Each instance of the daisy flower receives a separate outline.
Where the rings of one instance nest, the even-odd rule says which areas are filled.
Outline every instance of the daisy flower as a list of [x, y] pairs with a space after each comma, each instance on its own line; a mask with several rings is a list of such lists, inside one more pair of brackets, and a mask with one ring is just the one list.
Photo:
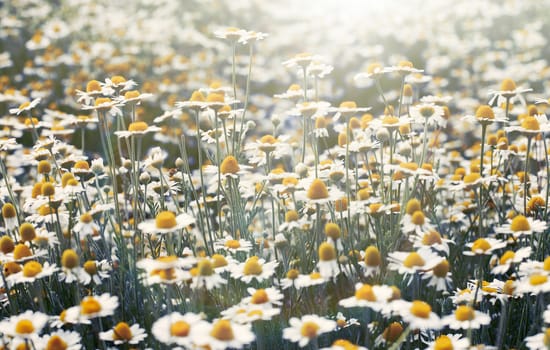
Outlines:
[[28, 310], [20, 314], [12, 316], [0, 322], [0, 333], [12, 337], [16, 337], [26, 339], [34, 338], [38, 335], [48, 322], [49, 318], [47, 315], [40, 312], [35, 312]]
[[518, 132], [522, 135], [529, 138], [533, 137], [541, 133], [545, 133], [550, 131], [550, 123], [547, 118], [545, 114], [539, 114], [541, 115], [527, 116], [520, 120], [520, 125], [516, 125], [508, 127], [505, 130], [508, 132]]
[[458, 334], [450, 334], [446, 335], [441, 335], [434, 340], [434, 341], [429, 343], [427, 349], [428, 350], [453, 349], [454, 350], [465, 350], [470, 349], [470, 343], [468, 338], [462, 338], [462, 335]]
[[367, 247], [364, 253], [363, 261], [358, 262], [363, 269], [365, 277], [374, 277], [380, 273], [380, 268], [382, 260], [381, 255], [377, 247], [372, 245]]
[[550, 344], [550, 328], [545, 328], [542, 332], [525, 338], [525, 340], [527, 347], [531, 350], [546, 350]]
[[144, 340], [147, 336], [145, 329], [141, 328], [138, 323], [131, 326], [124, 322], [120, 322], [111, 329], [107, 331], [99, 333], [99, 339], [109, 342], [113, 342], [115, 345], [130, 344], [134, 345], [139, 343]]
[[380, 63], [376, 62], [369, 64], [365, 72], [358, 73], [354, 77], [354, 81], [359, 85], [363, 86], [367, 84], [371, 79], [376, 79], [380, 76], [390, 71], [388, 68], [384, 68]]
[[388, 258], [390, 262], [388, 266], [389, 269], [398, 271], [401, 274], [411, 274], [432, 269], [445, 259], [430, 250], [423, 249], [416, 252], [400, 252], [398, 251], [389, 253], [389, 257]]
[[149, 133], [153, 133], [157, 132], [161, 130], [161, 128], [153, 125], [149, 126], [146, 122], [140, 121], [136, 121], [129, 124], [127, 131], [115, 131], [114, 133], [120, 138], [141, 137]]
[[384, 68], [389, 72], [395, 72], [403, 76], [410, 75], [408, 74], [415, 73], [421, 73], [424, 71], [423, 70], [415, 68], [412, 62], [405, 60], [398, 62], [397, 66], [392, 66]]
[[498, 263], [491, 271], [491, 273], [496, 274], [505, 274], [510, 268], [514, 264], [520, 264], [523, 260], [528, 259], [531, 253], [531, 247], [522, 247], [516, 251], [508, 250], [502, 254], [499, 258]]
[[214, 32], [215, 37], [222, 39], [226, 39], [232, 42], [236, 42], [242, 38], [247, 34], [246, 30], [234, 27], [228, 27], [223, 29], [219, 29], [215, 31]]
[[433, 225], [430, 223], [430, 219], [426, 217], [422, 210], [417, 210], [411, 215], [408, 214], [404, 215], [401, 222], [402, 230], [405, 233], [413, 233], [420, 235], [426, 232], [433, 231], [434, 229]]
[[163, 284], [172, 284], [191, 279], [191, 274], [184, 269], [193, 265], [196, 261], [194, 257], [186, 257], [182, 258], [173, 255], [169, 256], [162, 256], [155, 259], [146, 258], [137, 262], [137, 267], [146, 271], [146, 275], [143, 281], [146, 285]]
[[319, 269], [319, 272], [323, 278], [328, 279], [336, 277], [340, 272], [340, 270], [337, 259], [337, 254], [336, 249], [333, 244], [327, 242], [323, 242], [319, 247], [318, 252], [319, 256], [319, 260], [317, 264], [317, 268]]
[[447, 124], [447, 120], [443, 117], [445, 113], [443, 107], [436, 105], [432, 103], [422, 103], [411, 107], [409, 111], [412, 121], [419, 124], [423, 124], [427, 123], [429, 125], [427, 126], [444, 128]]
[[550, 291], [550, 280], [547, 273], [540, 273], [534, 272], [529, 275], [522, 278], [518, 281], [516, 289], [516, 293], [521, 294], [526, 294], [537, 295], [540, 293], [546, 293]]
[[476, 255], [491, 255], [496, 250], [506, 247], [507, 242], [503, 241], [493, 238], [480, 238], [465, 245], [471, 249], [463, 251], [463, 254], [471, 256]]
[[429, 329], [436, 330], [442, 328], [441, 320], [432, 310], [431, 306], [427, 303], [423, 301], [417, 300], [410, 302], [402, 300], [397, 300], [393, 302], [393, 308], [395, 313], [402, 317], [403, 320], [408, 323], [411, 329], [418, 329], [425, 330]]
[[298, 66], [303, 68], [304, 69], [311, 63], [314, 61], [322, 61], [322, 57], [318, 55], [315, 55], [310, 53], [304, 52], [305, 53], [301, 53], [297, 54], [293, 57], [287, 60], [282, 63], [285, 67], [290, 68]]
[[207, 347], [213, 350], [222, 350], [230, 348], [242, 348], [255, 340], [255, 336], [251, 329], [251, 326], [246, 324], [242, 325], [234, 323], [228, 320], [220, 319], [211, 323], [201, 323], [194, 325], [193, 343], [201, 347]]
[[299, 274], [296, 278], [294, 283], [296, 288], [298, 289], [322, 284], [326, 282], [326, 281], [321, 275], [319, 272], [313, 272], [309, 274]]
[[508, 234], [512, 234], [516, 238], [526, 235], [528, 236], [534, 233], [540, 233], [545, 231], [547, 227], [546, 222], [529, 217], [519, 214], [514, 217], [509, 223], [495, 228], [495, 233]]
[[227, 283], [227, 281], [219, 275], [219, 272], [215, 270], [214, 264], [208, 259], [200, 259], [197, 265], [196, 274], [192, 277], [192, 281], [191, 288], [199, 288], [204, 287], [208, 290], [215, 288]]
[[387, 306], [387, 303], [393, 298], [393, 290], [391, 287], [384, 285], [374, 285], [357, 283], [355, 287], [356, 291], [354, 296], [340, 300], [338, 304], [346, 308], [359, 307], [367, 307], [372, 309], [375, 311], [380, 311]]
[[83, 298], [78, 306], [74, 306], [66, 310], [64, 321], [66, 322], [76, 324], [86, 322], [91, 319], [99, 317], [105, 317], [113, 315], [116, 309], [119, 305], [118, 297], [109, 295], [107, 292], [98, 296], [88, 296]]
[[429, 280], [427, 286], [428, 287], [435, 287], [437, 291], [448, 291], [452, 282], [449, 261], [444, 259], [429, 271], [425, 271], [422, 275], [422, 280]]
[[462, 329], [466, 330], [471, 329], [479, 329], [483, 325], [488, 325], [491, 321], [491, 317], [488, 315], [479, 311], [475, 310], [469, 305], [459, 305], [453, 314], [443, 317], [441, 321], [443, 325], [449, 326], [452, 329]]
[[151, 332], [156, 340], [166, 345], [175, 345], [182, 346], [186, 348], [192, 348], [194, 345], [192, 339], [195, 333], [195, 328], [202, 324], [207, 324], [200, 315], [189, 312], [184, 315], [177, 312], [173, 312], [158, 319], [152, 324]]
[[110, 273], [112, 269], [111, 264], [106, 260], [96, 261], [98, 260], [87, 260], [83, 265], [83, 269], [86, 275], [82, 276], [81, 284], [87, 285], [92, 282], [97, 285], [102, 284], [102, 280], [106, 279], [110, 277]]
[[273, 261], [267, 262], [263, 259], [256, 256], [252, 256], [243, 263], [238, 264], [233, 267], [231, 271], [231, 277], [235, 279], [239, 279], [245, 283], [250, 283], [254, 279], [259, 282], [261, 282], [272, 277], [275, 272], [275, 268], [277, 267], [278, 263], [277, 261]]
[[60, 349], [69, 350], [79, 350], [82, 348], [81, 341], [81, 337], [79, 333], [72, 331], [58, 330], [45, 335], [40, 338], [40, 343], [45, 345], [43, 349], [48, 350]]
[[367, 350], [367, 348], [360, 346], [356, 345], [349, 341], [344, 339], [338, 339], [332, 343], [332, 346], [323, 348], [320, 350]]
[[10, 287], [17, 284], [24, 283], [31, 283], [39, 279], [51, 276], [54, 273], [59, 270], [54, 263], [51, 266], [49, 262], [45, 262], [43, 266], [40, 262], [33, 260], [25, 262], [20, 272], [15, 273], [10, 275], [6, 277], [6, 281]]
[[214, 242], [214, 251], [226, 251], [232, 254], [235, 254], [239, 252], [243, 252], [248, 253], [253, 247], [251, 242], [247, 240], [243, 239], [234, 239], [231, 235], [227, 235], [222, 239]]
[[24, 112], [29, 111], [36, 107], [40, 102], [42, 98], [36, 98], [36, 99], [22, 103], [19, 107], [9, 109], [9, 113], [12, 114], [19, 115]]
[[478, 123], [486, 125], [491, 124], [495, 122], [501, 122], [505, 123], [509, 121], [508, 120], [501, 110], [493, 108], [487, 105], [483, 105], [478, 107], [476, 111], [475, 115], [466, 115], [461, 119], [470, 123]]
[[156, 215], [155, 219], [147, 220], [142, 222], [138, 225], [138, 229], [147, 234], [162, 234], [174, 232], [185, 228], [190, 225], [195, 223], [195, 219], [190, 215], [186, 213], [182, 213], [176, 216], [173, 212], [169, 211], [161, 211]]
[[335, 321], [320, 317], [317, 315], [311, 314], [309, 315], [305, 315], [300, 318], [292, 317], [289, 321], [290, 327], [283, 329], [283, 339], [287, 339], [291, 342], [296, 343], [302, 348], [309, 344], [310, 342], [315, 341], [321, 334], [333, 331], [337, 325]]
[[270, 305], [263, 306], [252, 304], [242, 304], [242, 303], [233, 306], [221, 312], [224, 319], [227, 319], [240, 324], [249, 324], [255, 321], [260, 320], [269, 321], [275, 316], [280, 314], [281, 310], [280, 308], [276, 308]]
[[492, 96], [489, 102], [489, 105], [493, 105], [496, 99], [496, 104], [500, 105], [503, 103], [509, 101], [511, 104], [516, 98], [520, 100], [523, 105], [527, 104], [523, 96], [524, 93], [532, 91], [532, 89], [528, 88], [517, 87], [515, 81], [509, 78], [507, 78], [502, 81], [500, 86], [500, 90], [490, 90], [488, 95]]

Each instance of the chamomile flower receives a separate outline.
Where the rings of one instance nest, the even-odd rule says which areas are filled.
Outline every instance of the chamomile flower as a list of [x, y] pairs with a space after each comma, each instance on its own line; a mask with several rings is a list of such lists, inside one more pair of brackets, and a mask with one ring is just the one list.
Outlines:
[[518, 238], [525, 235], [529, 236], [535, 233], [540, 233], [545, 231], [548, 225], [543, 221], [539, 220], [519, 214], [514, 217], [515, 218], [509, 220], [509, 223], [503, 225], [495, 228], [495, 233], [506, 234], [512, 234], [516, 238]]
[[537, 295], [541, 293], [546, 293], [550, 291], [550, 280], [548, 274], [544, 273], [533, 272], [533, 273], [520, 279], [517, 284], [516, 293], [520, 294], [524, 294]]
[[374, 285], [358, 283], [355, 287], [356, 291], [354, 296], [340, 300], [338, 304], [346, 308], [359, 307], [367, 307], [372, 309], [375, 311], [380, 311], [387, 306], [388, 302], [393, 298], [393, 290], [391, 287], [384, 285]]
[[357, 345], [353, 343], [348, 340], [342, 339], [337, 339], [339, 340], [335, 340], [332, 344], [332, 346], [323, 348], [320, 350], [367, 350], [367, 348]]
[[185, 228], [190, 225], [195, 223], [195, 219], [190, 215], [186, 213], [182, 213], [176, 216], [173, 212], [169, 211], [161, 211], [156, 215], [155, 219], [147, 220], [139, 224], [138, 227], [143, 233], [150, 234], [164, 234], [173, 232], [181, 230]]
[[541, 333], [538, 333], [532, 336], [526, 337], [525, 340], [527, 347], [531, 350], [546, 350], [550, 344], [550, 328], [544, 328]]
[[149, 133], [159, 132], [161, 128], [153, 125], [149, 126], [146, 122], [140, 121], [136, 121], [128, 124], [128, 130], [124, 131], [115, 131], [115, 135], [116, 135], [120, 138], [141, 137]]
[[449, 334], [445, 335], [443, 334], [438, 337], [432, 342], [428, 344], [427, 350], [437, 350], [446, 349], [461, 350], [465, 350], [470, 349], [470, 343], [468, 338], [464, 338], [459, 334]]
[[198, 262], [196, 269], [196, 275], [193, 275], [192, 279], [193, 281], [191, 285], [192, 288], [200, 288], [204, 287], [208, 290], [215, 288], [227, 283], [225, 279], [220, 276], [218, 271], [216, 271], [215, 266], [210, 259], [203, 259]]
[[497, 122], [507, 123], [508, 121], [505, 116], [500, 109], [496, 109], [491, 107], [487, 105], [483, 105], [478, 107], [476, 111], [475, 115], [466, 115], [461, 119], [470, 123], [478, 123], [482, 124], [487, 125]]
[[297, 343], [302, 348], [309, 344], [310, 342], [315, 341], [321, 334], [333, 331], [336, 327], [336, 322], [313, 314], [305, 315], [300, 318], [292, 317], [289, 321], [290, 327], [283, 329], [283, 338], [289, 340], [290, 342]]
[[146, 271], [143, 282], [147, 285], [162, 284], [172, 284], [191, 279], [191, 274], [183, 268], [190, 267], [196, 260], [192, 257], [188, 257], [180, 258], [171, 254], [170, 256], [162, 256], [156, 259], [148, 259], [150, 258], [143, 259], [137, 262], [137, 267]]
[[441, 262], [428, 271], [425, 271], [422, 275], [422, 280], [428, 280], [427, 287], [435, 287], [436, 291], [446, 291], [450, 288], [452, 281], [449, 262], [445, 258]]
[[432, 269], [445, 259], [430, 250], [423, 249], [422, 250], [410, 252], [403, 252], [397, 251], [389, 253], [389, 258], [390, 263], [388, 266], [389, 269], [394, 270], [401, 274], [413, 274], [416, 272], [424, 271]]
[[24, 312], [10, 317], [0, 322], [0, 333], [12, 337], [17, 337], [23, 339], [31, 339], [37, 337], [41, 330], [45, 327], [49, 320], [47, 315], [40, 312], [35, 312], [28, 310]]
[[195, 345], [192, 340], [195, 333], [195, 327], [198, 327], [202, 324], [207, 324], [200, 315], [189, 312], [183, 315], [177, 312], [173, 312], [156, 320], [153, 324], [151, 331], [152, 334], [156, 340], [166, 345], [175, 345], [182, 346], [186, 348], [191, 348]]
[[119, 305], [118, 296], [112, 296], [107, 293], [105, 293], [97, 296], [93, 295], [85, 297], [81, 300], [80, 304], [67, 309], [65, 314], [64, 321], [70, 323], [76, 324], [86, 322], [94, 318], [112, 316]]
[[44, 346], [43, 349], [46, 350], [54, 350], [58, 349], [71, 350], [80, 350], [82, 347], [82, 341], [81, 337], [79, 333], [73, 331], [57, 330], [41, 337], [40, 342]]
[[221, 239], [214, 242], [214, 251], [226, 251], [232, 254], [235, 254], [239, 252], [243, 252], [247, 253], [251, 251], [252, 247], [252, 243], [249, 241], [244, 239], [240, 239], [236, 240], [232, 236], [228, 235]]
[[473, 242], [467, 243], [466, 246], [471, 249], [463, 251], [463, 254], [471, 256], [476, 255], [491, 255], [496, 250], [506, 247], [507, 242], [503, 241], [493, 238], [487, 237], [489, 238], [479, 238]]
[[147, 337], [145, 330], [138, 325], [140, 324], [135, 324], [131, 326], [124, 322], [119, 322], [111, 329], [107, 331], [98, 333], [100, 339], [108, 342], [112, 342], [116, 345], [129, 344], [133, 345], [138, 344], [142, 341]]
[[243, 263], [238, 264], [233, 267], [231, 271], [231, 277], [235, 279], [239, 279], [245, 283], [250, 283], [254, 279], [259, 282], [261, 282], [272, 277], [278, 264], [278, 261], [271, 261], [267, 262], [263, 259], [256, 256], [252, 256]]
[[230, 348], [241, 348], [251, 343], [255, 340], [255, 336], [251, 329], [251, 326], [246, 324], [242, 325], [234, 323], [228, 320], [221, 319], [211, 323], [201, 323], [194, 326], [195, 330], [193, 337], [193, 342], [197, 345], [203, 347], [207, 347], [213, 350], [222, 350]]
[[409, 324], [409, 328], [423, 330], [432, 329], [436, 330], [442, 328], [441, 319], [432, 311], [432, 307], [426, 302], [419, 300], [415, 300], [411, 302], [403, 300], [397, 300], [393, 302], [393, 309], [396, 314], [402, 317], [403, 321]]
[[52, 276], [58, 269], [56, 265], [46, 262], [43, 264], [35, 260], [31, 260], [24, 263], [22, 267], [21, 271], [10, 275], [6, 277], [6, 281], [10, 287], [17, 284], [24, 283], [31, 283], [39, 279], [40, 279]]
[[483, 325], [488, 325], [491, 321], [491, 317], [488, 315], [474, 309], [468, 305], [459, 305], [455, 310], [453, 314], [444, 317], [440, 320], [444, 325], [448, 326], [452, 329], [462, 329], [466, 330], [471, 329], [479, 329]]
[[338, 263], [337, 258], [337, 254], [336, 249], [333, 244], [327, 242], [323, 242], [319, 247], [318, 251], [319, 259], [317, 266], [322, 277], [326, 279], [334, 278], [341, 272]]
[[358, 262], [364, 270], [364, 277], [374, 277], [380, 273], [380, 267], [382, 262], [382, 258], [380, 253], [377, 247], [372, 245], [367, 247], [364, 253], [363, 261]]
[[516, 251], [508, 250], [501, 255], [498, 260], [498, 264], [490, 271], [494, 274], [504, 274], [515, 264], [519, 264], [530, 256], [531, 252], [531, 247], [522, 247]]
[[20, 105], [19, 107], [10, 109], [9, 112], [11, 114], [19, 115], [24, 112], [30, 111], [36, 107], [40, 102], [42, 98], [37, 98], [29, 102], [25, 102]]
[[532, 89], [528, 88], [517, 87], [515, 81], [509, 78], [507, 78], [502, 81], [500, 86], [500, 90], [490, 90], [488, 95], [492, 96], [489, 102], [489, 105], [493, 105], [496, 100], [498, 106], [507, 101], [513, 103], [515, 99], [519, 99], [524, 106], [526, 103], [523, 94], [527, 92], [532, 91]]

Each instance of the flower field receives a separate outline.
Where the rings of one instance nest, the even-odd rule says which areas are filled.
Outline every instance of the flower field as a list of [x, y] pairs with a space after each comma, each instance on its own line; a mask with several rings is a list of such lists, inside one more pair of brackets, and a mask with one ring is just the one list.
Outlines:
[[0, 349], [301, 349], [548, 349], [550, 345], [550, 172], [548, 135], [550, 131], [549, 1], [398, 1], [387, 4], [378, 1], [150, 0], [13, 0], [0, 2]]

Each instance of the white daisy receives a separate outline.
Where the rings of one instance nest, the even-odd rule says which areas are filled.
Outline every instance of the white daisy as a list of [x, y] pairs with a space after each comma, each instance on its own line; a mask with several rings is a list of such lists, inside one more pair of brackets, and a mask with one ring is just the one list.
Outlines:
[[443, 324], [448, 326], [452, 329], [477, 329], [484, 325], [488, 325], [491, 321], [491, 317], [488, 315], [479, 311], [475, 310], [470, 306], [466, 305], [459, 305], [453, 314], [443, 317], [441, 321]]
[[283, 338], [295, 343], [297, 342], [299, 346], [303, 348], [311, 342], [316, 340], [321, 334], [333, 331], [336, 327], [336, 322], [319, 316], [314, 314], [309, 315], [305, 315], [300, 318], [292, 317], [289, 321], [290, 327], [283, 329]]

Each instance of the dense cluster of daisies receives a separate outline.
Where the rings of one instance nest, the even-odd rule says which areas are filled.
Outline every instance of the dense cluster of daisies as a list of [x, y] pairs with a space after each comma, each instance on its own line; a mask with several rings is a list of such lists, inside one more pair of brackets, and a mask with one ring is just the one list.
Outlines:
[[[404, 3], [401, 17], [375, 16], [366, 24], [362, 17], [328, 17], [331, 30], [326, 36], [298, 24], [308, 16], [292, 12], [294, 1], [283, 13], [266, 3], [221, 1], [203, 7], [193, 1], [137, 1], [122, 5], [107, 1], [64, 0], [51, 4], [42, 1], [16, 0], [0, 6], [0, 126], [0, 349], [260, 349], [301, 348], [338, 350], [415, 348], [443, 350], [481, 348], [547, 349], [550, 345], [550, 258], [549, 219], [550, 168], [548, 147], [550, 91], [544, 17], [548, 1], [498, 3], [470, 1], [449, 8], [440, 2], [423, 2], [425, 10], [439, 13], [430, 21], [420, 21]], [[286, 44], [291, 33], [303, 33], [305, 47], [321, 51], [328, 37], [347, 38], [354, 32], [371, 33], [373, 38], [387, 43], [387, 48], [359, 38], [337, 41], [329, 54], [302, 53]], [[282, 22], [269, 33], [211, 24], [231, 17], [260, 26], [263, 17]], [[392, 45], [415, 59], [392, 53]], [[194, 10], [180, 17], [182, 4]]]

